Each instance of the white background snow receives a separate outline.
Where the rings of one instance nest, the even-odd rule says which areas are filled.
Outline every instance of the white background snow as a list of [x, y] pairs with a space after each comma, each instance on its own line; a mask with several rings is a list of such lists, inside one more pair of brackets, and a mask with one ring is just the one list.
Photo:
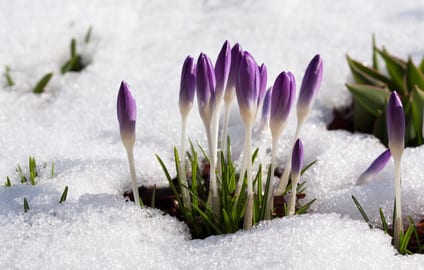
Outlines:
[[[346, 105], [351, 101], [343, 83], [350, 79], [345, 54], [364, 61], [371, 60], [371, 34], [375, 32], [378, 45], [384, 45], [395, 54], [404, 57], [411, 55], [417, 62], [424, 54], [424, 1], [315, 0], [307, 1], [127, 1], [107, 0], [87, 1], [18, 0], [0, 2], [0, 69], [9, 64], [16, 86], [8, 88], [2, 75], [0, 83], [0, 178], [2, 183], [9, 175], [13, 183], [12, 188], [0, 187], [0, 269], [387, 269], [424, 269], [423, 255], [399, 256], [390, 244], [390, 238], [378, 230], [370, 230], [362, 220], [349, 196], [355, 194], [374, 221], [378, 221], [378, 207], [382, 207], [389, 217], [392, 210], [393, 190], [392, 161], [370, 185], [354, 186], [358, 176], [385, 147], [369, 135], [326, 130], [325, 126], [331, 119], [331, 107]], [[280, 71], [289, 70], [295, 74], [299, 85], [308, 62], [317, 52], [323, 56], [325, 66], [323, 84], [313, 111], [302, 133], [307, 161], [319, 160], [302, 178], [308, 183], [307, 198], [316, 198], [311, 214], [264, 223], [251, 231], [192, 241], [184, 224], [156, 210], [137, 208], [123, 199], [122, 193], [131, 188], [125, 151], [120, 140], [116, 115], [116, 96], [121, 80], [126, 80], [133, 90], [138, 106], [137, 139], [135, 153], [139, 185], [167, 184], [154, 155], [158, 152], [172, 168], [172, 147], [179, 143], [180, 119], [177, 103], [181, 65], [188, 53], [196, 57], [202, 50], [214, 60], [225, 39], [233, 43], [238, 42], [268, 67], [270, 86]], [[403, 213], [419, 221], [424, 215], [423, 147], [406, 149], [402, 165]], [[60, 67], [68, 58], [71, 37], [79, 39], [78, 48], [91, 63], [83, 72], [60, 75]], [[18, 162], [25, 169], [30, 155], [40, 164], [47, 163], [36, 186], [21, 185], [14, 168]], [[189, 137], [205, 144], [203, 126], [195, 107], [189, 118]], [[279, 162], [285, 161], [295, 124], [293, 113], [279, 145]], [[255, 145], [261, 148], [260, 158], [265, 164], [269, 159], [270, 133], [266, 131], [255, 135]], [[236, 150], [242, 142], [242, 125], [237, 119], [238, 110], [235, 104], [230, 130]], [[52, 70], [55, 74], [43, 95], [34, 95], [30, 90], [41, 76]], [[92, 41], [87, 45], [82, 42], [89, 25], [93, 26]], [[62, 205], [57, 203], [66, 184], [69, 188], [68, 200]], [[23, 197], [27, 197], [31, 211], [23, 213]], [[56, 176], [49, 177], [50, 163], [55, 163]]]

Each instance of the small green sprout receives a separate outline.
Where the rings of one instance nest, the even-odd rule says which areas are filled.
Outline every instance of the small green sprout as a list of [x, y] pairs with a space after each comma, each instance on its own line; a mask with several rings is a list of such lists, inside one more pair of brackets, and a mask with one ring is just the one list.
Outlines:
[[11, 70], [9, 66], [6, 65], [5, 67], [5, 71], [4, 75], [6, 79], [7, 85], [8, 86], [10, 87], [15, 85], [15, 83], [10, 74], [10, 70]]
[[88, 29], [84, 39], [85, 43], [89, 43], [91, 39], [92, 29], [93, 28], [91, 24]]
[[53, 75], [53, 73], [48, 73], [42, 77], [37, 83], [35, 87], [33, 88], [32, 92], [36, 94], [40, 94], [44, 92], [45, 90], [45, 88], [51, 79]]
[[29, 211], [27, 210], [30, 210], [28, 202], [26, 197], [24, 197], [23, 202], [24, 207], [24, 211], [25, 213]]
[[62, 202], [66, 201], [68, 190], [68, 186], [65, 186], [64, 190], [61, 196], [59, 203], [64, 203]]
[[7, 176], [6, 179], [5, 186], [7, 187], [11, 187], [12, 186], [9, 176]]

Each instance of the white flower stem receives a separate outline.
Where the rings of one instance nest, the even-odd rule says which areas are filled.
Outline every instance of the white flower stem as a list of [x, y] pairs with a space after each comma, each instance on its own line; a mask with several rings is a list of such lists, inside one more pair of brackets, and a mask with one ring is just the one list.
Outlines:
[[[213, 140], [212, 135], [211, 125], [209, 124], [206, 128], [206, 133], [208, 142], [210, 167], [210, 181], [209, 186], [208, 203], [211, 207], [214, 212], [219, 215], [219, 206], [220, 202], [219, 201], [217, 189], [216, 168], [216, 145]], [[213, 121], [213, 116], [212, 119]]]
[[138, 189], [138, 185], [137, 185], [135, 168], [134, 161], [133, 147], [132, 145], [130, 146], [125, 146], [128, 158], [130, 172], [131, 176], [133, 193], [134, 197], [134, 200], [137, 206], [141, 207], [140, 199]]
[[271, 218], [272, 213], [273, 209], [273, 183], [274, 173], [276, 165], [276, 152], [278, 141], [278, 136], [272, 136], [272, 140], [271, 161], [271, 169], [270, 174], [271, 172], [269, 189], [267, 193], [267, 199], [265, 215], [265, 220], [270, 220]]
[[252, 225], [253, 211], [253, 198], [254, 194], [253, 189], [252, 168], [251, 153], [251, 142], [252, 124], [248, 122], [245, 126], [245, 138], [244, 157], [244, 161], [247, 174], [247, 192], [248, 198], [247, 206], [244, 218], [244, 229], [251, 229]]
[[394, 227], [394, 244], [396, 249], [398, 249], [400, 244], [400, 241], [399, 237], [400, 233], [404, 231], [402, 219], [401, 206], [401, 172], [400, 166], [401, 156], [399, 155], [393, 155], [395, 172], [395, 205], [396, 209], [395, 213], [396, 217]]
[[300, 178], [300, 174], [298, 173], [291, 175], [292, 179], [292, 188], [289, 201], [288, 208], [288, 215], [290, 216], [295, 214], [296, 195], [297, 191], [297, 185]]
[[[224, 113], [224, 119], [222, 135], [220, 144], [221, 148], [222, 151], [226, 152], [227, 148], [227, 143], [228, 129], [230, 114], [230, 108], [231, 102], [229, 102], [225, 101], [224, 104], [225, 104]], [[224, 158], [228, 158], [225, 156], [224, 154]]]
[[181, 187], [182, 197], [183, 202], [185, 207], [189, 209], [191, 209], [190, 198], [188, 190], [185, 188], [186, 186], [188, 189], [188, 184], [186, 176], [186, 160], [185, 156], [186, 146], [186, 123], [187, 117], [182, 115], [181, 141], [180, 146], [180, 152], [179, 156], [180, 160], [180, 172], [179, 172], [181, 184], [185, 187]]
[[296, 141], [299, 137], [300, 136], [300, 132], [304, 122], [304, 118], [302, 119], [298, 119], [296, 129], [295, 135], [291, 144], [289, 155], [287, 159], [283, 174], [281, 177], [276, 190], [275, 191], [275, 195], [279, 195], [283, 194], [287, 186], [291, 170], [292, 161], [291, 160], [291, 154], [293, 150], [293, 147]]

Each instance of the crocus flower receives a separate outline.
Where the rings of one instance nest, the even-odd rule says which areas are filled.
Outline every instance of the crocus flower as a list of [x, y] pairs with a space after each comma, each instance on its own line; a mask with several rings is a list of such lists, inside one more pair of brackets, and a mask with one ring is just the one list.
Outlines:
[[295, 144], [293, 148], [292, 155], [291, 179], [292, 181], [292, 188], [289, 201], [288, 208], [288, 214], [292, 216], [295, 212], [296, 195], [297, 189], [297, 185], [299, 181], [302, 168], [303, 164], [303, 146], [302, 142], [299, 138]]
[[187, 56], [184, 62], [181, 73], [180, 87], [179, 98], [179, 106], [181, 114], [186, 117], [192, 108], [195, 91], [196, 77], [196, 65], [192, 56]]
[[271, 102], [271, 96], [272, 90], [271, 92], [272, 87], [271, 87], [266, 91], [262, 107], [262, 111], [260, 125], [260, 129], [263, 130], [268, 124], [270, 116]]
[[360, 185], [368, 183], [374, 177], [384, 168], [390, 159], [391, 158], [391, 154], [389, 149], [385, 151], [376, 158], [370, 165], [360, 176], [356, 184], [356, 185]]
[[209, 125], [213, 115], [215, 108], [215, 92], [216, 82], [214, 70], [213, 66], [209, 58], [205, 53], [201, 53], [199, 57], [197, 62], [196, 83], [196, 90], [198, 106], [200, 115], [205, 125]]
[[135, 141], [135, 128], [137, 112], [136, 111], [136, 104], [135, 100], [127, 83], [122, 81], [119, 91], [117, 101], [117, 115], [120, 128], [121, 139], [126, 149], [129, 165], [132, 182], [132, 186], [134, 198], [136, 205], [140, 206], [141, 204], [138, 191], [134, 161], [133, 148]]
[[230, 116], [230, 107], [235, 95], [235, 86], [238, 76], [238, 71], [240, 62], [242, 55], [242, 50], [240, 45], [237, 43], [231, 48], [231, 60], [230, 71], [228, 77], [226, 88], [224, 95], [224, 105], [225, 103], [224, 120], [222, 133], [221, 148], [225, 151], [227, 148], [227, 138], [228, 128]]
[[401, 201], [401, 158], [404, 148], [405, 120], [403, 107], [400, 98], [395, 90], [391, 95], [386, 110], [386, 119], [389, 147], [394, 161], [395, 173], [395, 215], [396, 217], [394, 227], [394, 244], [395, 248], [399, 248], [400, 244], [400, 234], [403, 233], [403, 226], [401, 208], [402, 210]]
[[134, 98], [128, 85], [125, 81], [122, 81], [120, 87], [117, 99], [117, 114], [120, 130], [121, 137], [123, 144], [127, 147], [133, 147], [135, 140], [135, 129], [137, 112], [136, 107], [136, 103]]
[[402, 154], [404, 147], [405, 125], [405, 120], [403, 107], [400, 99], [396, 91], [391, 94], [387, 107], [386, 116], [387, 131], [388, 137], [389, 147], [393, 156], [399, 156]]
[[263, 101], [263, 97], [264, 97], [267, 84], [267, 69], [264, 63], [260, 66], [259, 67], [260, 83], [259, 90], [259, 94], [258, 105], [259, 103], [259, 102]]
[[312, 106], [313, 101], [320, 87], [323, 73], [323, 61], [318, 53], [311, 61], [308, 66], [305, 72], [300, 89], [299, 97], [297, 104], [297, 114], [299, 119], [304, 119], [309, 112]]
[[274, 83], [271, 98], [271, 104], [270, 125], [271, 133], [275, 136], [279, 136], [281, 133], [284, 127], [294, 101], [296, 93], [296, 88], [294, 76], [289, 72], [283, 72], [279, 74]]
[[240, 111], [241, 117], [244, 123], [250, 125], [253, 123], [257, 110], [257, 105], [259, 96], [260, 78], [259, 69], [257, 64], [253, 57], [245, 50], [239, 66], [239, 74], [238, 79], [236, 82], [236, 93]]
[[216, 90], [215, 92], [217, 102], [218, 100], [220, 101], [224, 93], [225, 88], [226, 88], [231, 65], [231, 47], [229, 42], [225, 41], [218, 55], [215, 65], [216, 86]]
[[239, 66], [242, 57], [243, 51], [239, 43], [237, 43], [232, 47], [231, 52], [231, 60], [230, 71], [228, 76], [227, 85], [224, 97], [224, 99], [226, 103], [231, 102], [234, 97], [235, 93], [236, 81], [238, 80]]
[[[188, 186], [186, 178], [186, 172], [185, 168], [186, 164], [185, 160], [186, 142], [186, 128], [187, 114], [191, 111], [195, 92], [196, 74], [196, 65], [192, 56], [187, 56], [184, 62], [181, 74], [180, 90], [179, 99], [179, 106], [182, 119], [181, 137], [180, 152], [181, 158], [179, 172], [180, 176], [180, 180], [183, 185]], [[185, 207], [190, 208], [190, 197], [188, 191], [183, 187], [182, 192], [183, 202]]]

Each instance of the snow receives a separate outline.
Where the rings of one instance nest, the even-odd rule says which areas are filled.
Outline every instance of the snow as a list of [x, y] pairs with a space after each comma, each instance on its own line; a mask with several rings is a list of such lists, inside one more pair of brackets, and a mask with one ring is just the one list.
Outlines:
[[[384, 45], [395, 54], [404, 57], [410, 54], [416, 61], [424, 55], [424, 3], [420, 1], [367, 1], [363, 0], [259, 1], [134, 1], [98, 0], [88, 1], [0, 1], [0, 69], [9, 64], [16, 85], [9, 89], [0, 78], [0, 175], [2, 183], [9, 175], [14, 186], [0, 188], [0, 269], [242, 269], [395, 269], [424, 269], [423, 255], [399, 256], [390, 244], [390, 238], [378, 230], [370, 230], [362, 220], [350, 197], [354, 193], [374, 222], [378, 222], [378, 208], [382, 206], [389, 220], [392, 212], [394, 191], [392, 161], [369, 185], [353, 186], [359, 175], [384, 148], [376, 139], [368, 135], [326, 130], [333, 106], [349, 104], [350, 98], [343, 84], [350, 78], [344, 54], [366, 61], [371, 59], [371, 34], [375, 32], [378, 45]], [[308, 182], [307, 199], [317, 198], [310, 214], [261, 224], [251, 231], [190, 241], [185, 225], [157, 210], [137, 208], [120, 195], [131, 187], [125, 152], [120, 140], [116, 112], [116, 97], [121, 80], [129, 82], [137, 101], [139, 115], [135, 153], [139, 184], [167, 184], [164, 175], [153, 154], [158, 153], [172, 168], [172, 147], [179, 142], [180, 122], [177, 101], [181, 65], [187, 54], [196, 56], [202, 51], [215, 58], [225, 39], [239, 43], [253, 54], [257, 61], [266, 63], [270, 85], [281, 70], [291, 70], [300, 84], [304, 69], [316, 52], [325, 59], [323, 84], [313, 111], [302, 132], [306, 157], [305, 164], [317, 159], [317, 163], [300, 179]], [[424, 205], [422, 173], [423, 147], [405, 150], [402, 166], [402, 187], [404, 215], [412, 215], [415, 220], [423, 219]], [[78, 39], [78, 50], [91, 62], [83, 72], [60, 75], [60, 67], [68, 58], [71, 37]], [[41, 164], [46, 163], [36, 186], [21, 185], [14, 168], [18, 162], [25, 170], [30, 154]], [[293, 113], [279, 144], [278, 159], [282, 164], [287, 157], [295, 126], [295, 117]], [[194, 109], [188, 119], [188, 135], [205, 146], [203, 124]], [[232, 112], [231, 134], [236, 155], [240, 151], [243, 135], [236, 104]], [[270, 133], [265, 131], [254, 133], [255, 144], [261, 148], [259, 156], [264, 163], [269, 162]], [[32, 86], [45, 74], [51, 71], [55, 73], [44, 94], [37, 96], [31, 93]], [[92, 40], [88, 45], [82, 41], [90, 24], [93, 28]], [[65, 185], [69, 186], [68, 201], [57, 204]], [[23, 197], [28, 199], [30, 211], [23, 213]], [[55, 177], [49, 176], [52, 161], [55, 166]]]

